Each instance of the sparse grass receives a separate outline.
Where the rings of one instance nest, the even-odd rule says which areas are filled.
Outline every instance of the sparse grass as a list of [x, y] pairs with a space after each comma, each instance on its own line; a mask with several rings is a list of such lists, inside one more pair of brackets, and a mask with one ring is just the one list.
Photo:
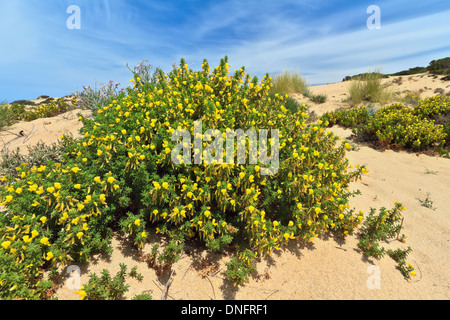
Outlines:
[[277, 93], [288, 94], [288, 95], [296, 93], [299, 94], [308, 94], [307, 83], [305, 79], [297, 72], [289, 71], [285, 71], [273, 77], [273, 85], [269, 93]]
[[393, 93], [385, 87], [382, 83], [382, 74], [378, 72], [369, 72], [371, 73], [366, 73], [352, 81], [349, 87], [349, 92], [350, 100], [353, 105], [356, 105], [362, 102], [368, 102], [384, 104], [388, 103], [393, 98]]

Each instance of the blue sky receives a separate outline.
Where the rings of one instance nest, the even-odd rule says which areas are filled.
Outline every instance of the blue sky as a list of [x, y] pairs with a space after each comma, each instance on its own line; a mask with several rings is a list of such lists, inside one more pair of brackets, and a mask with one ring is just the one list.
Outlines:
[[[248, 73], [260, 77], [267, 73], [273, 74], [287, 70], [299, 71], [311, 85], [341, 81], [343, 77], [379, 68], [387, 74], [417, 66], [427, 66], [431, 60], [450, 56], [450, 0], [409, 1], [403, 0], [340, 1], [306, 0], [254, 0], [208, 1], [186, 0], [180, 1], [146, 0], [0, 0], [0, 100], [33, 99], [41, 95], [63, 96], [82, 89], [82, 85], [94, 85], [112, 80], [128, 87], [131, 74], [126, 67], [127, 62], [132, 67], [145, 58], [154, 66], [169, 72], [173, 63], [184, 57], [191, 68], [198, 71], [204, 57], [215, 67], [223, 56], [228, 55], [233, 70], [245, 66]], [[71, 5], [78, 5], [81, 11], [81, 30], [70, 30], [65, 23], [70, 16], [66, 9]], [[381, 11], [381, 29], [368, 30], [366, 22], [370, 16], [366, 9], [371, 5], [377, 5]]]

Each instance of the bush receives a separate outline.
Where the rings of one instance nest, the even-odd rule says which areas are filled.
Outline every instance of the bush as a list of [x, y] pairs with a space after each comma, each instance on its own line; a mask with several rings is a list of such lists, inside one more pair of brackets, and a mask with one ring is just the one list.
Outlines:
[[378, 111], [375, 116], [371, 119], [365, 127], [359, 130], [370, 136], [375, 136], [380, 144], [386, 147], [394, 144], [404, 148], [409, 148], [417, 150], [424, 149], [434, 144], [438, 144], [442, 143], [445, 136], [442, 125], [435, 125], [434, 121], [423, 118], [414, 114], [411, 109], [398, 104], [394, 104]]
[[371, 109], [364, 107], [359, 107], [355, 108], [345, 109], [335, 111], [331, 111], [324, 113], [321, 117], [321, 121], [328, 121], [329, 126], [332, 126], [336, 124], [349, 128], [355, 128], [361, 125], [366, 125], [371, 115]]
[[[84, 125], [80, 132], [84, 138], [76, 141], [64, 136], [65, 148], [61, 162], [49, 161], [39, 167], [22, 164], [15, 175], [2, 178], [4, 185], [0, 187], [0, 200], [9, 214], [0, 216], [0, 268], [1, 298], [17, 297], [28, 298], [40, 297], [35, 288], [41, 281], [42, 268], [88, 261], [91, 253], [110, 251], [110, 240], [114, 230], [122, 229], [140, 249], [147, 241], [151, 229], [170, 237], [170, 243], [161, 254], [161, 262], [172, 263], [177, 259], [186, 240], [198, 238], [214, 251], [232, 244], [238, 244], [237, 261], [229, 266], [231, 275], [235, 265], [244, 264], [247, 275], [252, 270], [253, 258], [259, 254], [267, 254], [294, 239], [312, 241], [323, 232], [333, 230], [346, 235], [352, 233], [360, 221], [349, 208], [348, 201], [353, 192], [348, 191], [349, 183], [359, 178], [366, 171], [363, 165], [351, 170], [345, 155], [350, 146], [347, 142], [337, 145], [338, 138], [325, 130], [325, 123], [307, 124], [306, 107], [300, 106], [294, 114], [284, 106], [286, 97], [281, 95], [269, 100], [270, 79], [267, 74], [262, 81], [245, 74], [243, 67], [230, 76], [226, 57], [212, 72], [206, 59], [200, 71], [191, 71], [183, 60], [168, 74], [158, 73], [156, 84], [135, 82], [135, 87], [119, 94], [110, 103], [99, 109], [92, 119], [80, 117]], [[279, 149], [274, 136], [269, 149], [279, 151], [276, 172], [267, 173], [261, 158], [254, 164], [206, 163], [209, 157], [204, 156], [201, 164], [177, 163], [176, 141], [172, 141], [172, 133], [178, 129], [185, 129], [192, 134], [197, 120], [202, 121], [203, 145], [208, 151], [208, 128], [217, 128], [224, 137], [228, 129], [279, 129]], [[238, 284], [245, 280], [245, 274], [234, 279]], [[233, 159], [238, 155], [234, 147]]]
[[447, 117], [450, 113], [450, 99], [446, 97], [438, 96], [418, 101], [418, 104], [413, 108], [409, 108], [397, 103], [391, 105], [380, 109], [376, 111], [372, 108], [362, 107], [340, 110], [324, 113], [321, 117], [321, 121], [327, 121], [330, 126], [337, 124], [347, 127], [353, 128], [359, 139], [366, 141], [375, 141], [380, 145], [384, 147], [398, 147], [406, 149], [423, 150], [433, 146], [445, 153], [442, 149], [450, 137], [446, 131], [447, 127], [448, 121], [442, 120], [442, 124], [435, 123], [435, 119], [441, 119], [438, 117]]
[[420, 100], [413, 110], [413, 114], [419, 116], [424, 119], [439, 116], [445, 116], [450, 115], [450, 97], [445, 97], [441, 95], [439, 96], [435, 96]]

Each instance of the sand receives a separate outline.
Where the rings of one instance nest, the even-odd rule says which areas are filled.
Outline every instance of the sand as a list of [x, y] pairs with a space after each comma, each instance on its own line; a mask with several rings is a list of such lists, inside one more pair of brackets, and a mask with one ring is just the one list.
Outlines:
[[[356, 149], [348, 152], [349, 163], [366, 165], [369, 171], [362, 180], [351, 184], [350, 190], [360, 189], [361, 194], [351, 199], [350, 206], [367, 214], [371, 208], [393, 207], [395, 201], [405, 205], [403, 233], [407, 236], [406, 243], [395, 241], [382, 244], [387, 248], [406, 248], [410, 246], [413, 250], [406, 261], [415, 267], [417, 276], [407, 281], [396, 268], [396, 262], [387, 256], [379, 260], [365, 257], [357, 248], [358, 239], [355, 234], [342, 239], [331, 234], [324, 235], [307, 244], [292, 240], [288, 245], [266, 257], [258, 258], [256, 266], [257, 270], [245, 286], [235, 287], [225, 279], [226, 263], [231, 259], [229, 254], [208, 252], [198, 244], [187, 244], [185, 252], [169, 272], [159, 275], [144, 262], [139, 261], [139, 252], [126, 240], [116, 235], [112, 242], [114, 250], [111, 256], [94, 255], [90, 262], [79, 266], [81, 273], [80, 284], [86, 283], [91, 272], [99, 273], [107, 268], [113, 276], [119, 269], [119, 263], [125, 263], [130, 271], [135, 265], [144, 278], [140, 281], [127, 277], [127, 282], [130, 286], [125, 298], [129, 299], [142, 292], [149, 292], [155, 300], [161, 299], [163, 292], [167, 288], [167, 293], [163, 298], [170, 300], [243, 300], [319, 300], [388, 299], [397, 300], [414, 299], [429, 300], [450, 298], [450, 281], [448, 276], [450, 227], [450, 159], [415, 154], [402, 151], [380, 151], [355, 143]], [[23, 148], [40, 140], [49, 143], [56, 142], [61, 134], [72, 132], [75, 136], [81, 125], [75, 115], [77, 110], [57, 117], [17, 124], [0, 133], [3, 141], [10, 141], [8, 148], [18, 147]], [[433, 95], [437, 87], [449, 92], [450, 82], [443, 82], [426, 75], [403, 76], [400, 86], [394, 76], [383, 81], [391, 81], [390, 87], [397, 91], [421, 92], [421, 98]], [[308, 102], [310, 108], [318, 114], [341, 107], [350, 107], [343, 100], [348, 82], [310, 87], [313, 93], [325, 93], [329, 97], [326, 103], [319, 105]], [[56, 295], [61, 300], [79, 299], [74, 290], [69, 288], [70, 279], [63, 269], [64, 276]], [[149, 253], [154, 242], [164, 245], [165, 238], [152, 235], [142, 252]], [[351, 134], [351, 130], [335, 127], [329, 129], [346, 140]], [[29, 134], [28, 140], [7, 134], [11, 132], [16, 133], [21, 130]], [[427, 198], [432, 202], [431, 208], [425, 207], [420, 203]]]

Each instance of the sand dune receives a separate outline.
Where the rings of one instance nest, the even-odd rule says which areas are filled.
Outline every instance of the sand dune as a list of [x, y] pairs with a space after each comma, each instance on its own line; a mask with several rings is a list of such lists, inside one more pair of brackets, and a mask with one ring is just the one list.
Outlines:
[[[351, 164], [365, 164], [370, 171], [362, 180], [351, 184], [351, 190], [359, 189], [362, 193], [351, 200], [351, 206], [368, 214], [371, 207], [378, 209], [382, 207], [391, 208], [397, 201], [406, 207], [404, 214], [404, 232], [408, 237], [406, 243], [395, 241], [384, 245], [393, 248], [410, 246], [413, 250], [406, 260], [416, 268], [417, 277], [406, 281], [396, 267], [396, 263], [387, 256], [379, 260], [365, 258], [357, 248], [357, 235], [341, 239], [328, 235], [316, 239], [313, 244], [305, 244], [292, 240], [288, 246], [257, 262], [257, 271], [246, 285], [235, 288], [230, 282], [225, 280], [225, 264], [230, 258], [227, 254], [211, 253], [189, 244], [181, 259], [174, 265], [167, 299], [379, 299], [450, 299], [450, 283], [447, 272], [450, 261], [449, 250], [450, 228], [450, 159], [415, 154], [406, 152], [380, 151], [356, 144], [357, 150], [347, 153]], [[144, 291], [150, 292], [154, 299], [159, 299], [170, 274], [159, 276], [143, 262], [138, 261], [138, 254], [127, 242], [115, 237], [113, 241], [114, 251], [110, 257], [94, 256], [89, 264], [81, 265], [81, 283], [86, 283], [90, 272], [100, 273], [105, 267], [114, 275], [119, 269], [119, 263], [127, 263], [129, 270], [135, 265], [144, 277], [142, 283], [134, 279], [129, 280], [130, 290], [125, 296], [129, 298]], [[71, 131], [75, 136], [80, 127], [75, 110], [57, 117], [17, 124], [0, 133], [0, 137], [10, 150], [16, 147], [24, 148], [41, 140], [47, 143], [56, 142], [60, 135]], [[422, 98], [435, 95], [436, 90], [450, 91], [450, 83], [424, 75], [385, 78], [393, 91], [420, 93]], [[318, 114], [341, 107], [350, 106], [344, 101], [349, 81], [309, 88], [314, 94], [321, 93], [327, 94], [328, 100], [323, 104], [315, 104], [298, 95], [299, 100], [307, 103]], [[78, 295], [63, 282], [57, 293], [58, 299], [79, 299]], [[352, 131], [337, 127], [329, 129], [344, 138], [348, 138]], [[380, 276], [379, 289], [373, 286], [371, 281], [378, 271]], [[432, 208], [423, 207], [420, 201], [428, 197], [432, 202]], [[164, 239], [152, 236], [150, 241], [164, 243]], [[144, 252], [150, 252], [152, 242], [144, 247]], [[22, 129], [26, 137], [16, 136]]]

